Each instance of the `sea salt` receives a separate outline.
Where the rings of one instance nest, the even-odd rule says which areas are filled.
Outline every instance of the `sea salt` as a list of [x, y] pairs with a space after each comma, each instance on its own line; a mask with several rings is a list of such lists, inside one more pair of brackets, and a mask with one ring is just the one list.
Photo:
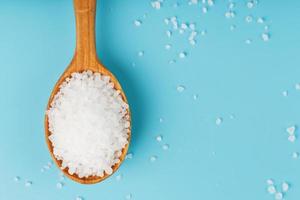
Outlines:
[[57, 189], [62, 189], [64, 185], [62, 182], [58, 182], [56, 185]]
[[271, 36], [267, 33], [262, 33], [261, 37], [263, 41], [267, 42], [268, 40], [269, 42], [270, 37]]
[[285, 98], [286, 97], [288, 96], [288, 91], [283, 91], [282, 94]]
[[119, 181], [124, 177], [122, 176], [124, 175], [120, 174], [116, 176], [116, 180]]
[[14, 181], [17, 182], [21, 181], [20, 180], [20, 178], [21, 177], [18, 176], [14, 177]]
[[247, 44], [251, 44], [252, 42], [252, 40], [250, 39], [246, 39], [245, 42]]
[[295, 89], [298, 90], [300, 90], [300, 83], [296, 83], [295, 85]]
[[78, 196], [74, 199], [77, 200], [84, 200], [84, 198], [80, 196]]
[[126, 159], [132, 159], [133, 157], [133, 153], [127, 153], [127, 154], [125, 158]]
[[142, 22], [139, 20], [135, 20], [134, 23], [134, 25], [138, 27], [141, 26]]
[[186, 52], [180, 52], [179, 54], [179, 58], [183, 58], [182, 59], [186, 57]]
[[185, 86], [181, 85], [178, 85], [177, 88], [176, 88], [179, 93], [181, 93], [185, 90]]
[[271, 194], [275, 194], [276, 193], [276, 189], [274, 185], [269, 185], [267, 189], [268, 193]]
[[286, 131], [289, 135], [294, 135], [295, 134], [296, 126], [291, 126], [287, 128]]
[[282, 185], [282, 190], [283, 192], [287, 192], [289, 189], [289, 184], [287, 182], [283, 182]]
[[269, 179], [266, 181], [268, 185], [274, 185], [274, 183], [273, 179]]
[[32, 186], [32, 181], [26, 181], [25, 184], [26, 187], [28, 187]]
[[253, 21], [253, 17], [249, 15], [245, 17], [245, 21], [249, 23]]
[[257, 23], [262, 24], [264, 23], [264, 18], [260, 17], [257, 19]]
[[164, 150], [168, 150], [169, 149], [169, 145], [168, 144], [164, 144], [163, 146], [162, 144], [162, 149]]
[[249, 9], [253, 8], [254, 6], [254, 2], [252, 1], [248, 1], [247, 4], [246, 4]]
[[219, 125], [217, 126], [221, 125], [222, 121], [223, 123], [223, 120], [220, 116], [219, 118], [217, 118], [215, 123], [217, 124], [215, 125]]
[[113, 172], [112, 168], [115, 164], [119, 163], [122, 150], [128, 142], [128, 136], [130, 124], [128, 113], [128, 105], [124, 101], [118, 90], [114, 89], [114, 84], [110, 81], [110, 77], [88, 71], [80, 73], [75, 73], [62, 84], [59, 91], [55, 96], [47, 112], [50, 134], [49, 138], [53, 147], [53, 153], [57, 160], [62, 161], [61, 168], [63, 169], [68, 168], [68, 174], [76, 174], [80, 177], [98, 176], [103, 177], [104, 173], [109, 174]]
[[169, 39], [172, 35], [172, 32], [169, 30], [167, 31], [166, 32], [167, 37], [169, 37]]
[[127, 194], [125, 197], [126, 200], [128, 200], [132, 199], [132, 194]]
[[277, 192], [276, 194], [275, 192], [275, 200], [282, 200], [283, 198], [283, 194], [281, 192]]
[[144, 51], [139, 51], [138, 54], [139, 58], [140, 57], [144, 56]]
[[172, 46], [170, 44], [166, 44], [165, 47], [166, 50], [170, 50]]
[[150, 157], [150, 161], [153, 162], [155, 162], [157, 160], [157, 156], [154, 155]]
[[154, 9], [159, 10], [160, 9], [162, 5], [161, 1], [153, 1], [152, 0], [151, 5]]
[[293, 152], [292, 155], [293, 159], [298, 159], [299, 157], [299, 153], [297, 152]]
[[289, 135], [288, 138], [289, 141], [293, 143], [295, 142], [296, 138], [296, 136], [294, 135]]
[[159, 135], [157, 136], [156, 137], [156, 141], [161, 142], [162, 141], [162, 137], [163, 136]]
[[236, 26], [235, 25], [231, 25], [230, 28], [231, 32], [232, 31], [236, 29]]

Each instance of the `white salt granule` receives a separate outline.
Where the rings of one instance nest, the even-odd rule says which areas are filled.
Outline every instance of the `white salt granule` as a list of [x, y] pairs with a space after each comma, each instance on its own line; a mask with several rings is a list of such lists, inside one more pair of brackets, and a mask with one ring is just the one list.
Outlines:
[[285, 98], [286, 97], [288, 96], [288, 91], [283, 91], [282, 94]]
[[162, 137], [163, 136], [159, 135], [157, 136], [156, 137], [156, 141], [161, 142], [162, 141]]
[[116, 180], [119, 181], [124, 177], [122, 176], [124, 175], [120, 174], [116, 176]]
[[275, 194], [276, 193], [276, 189], [274, 185], [269, 185], [267, 189], [268, 193], [271, 194]]
[[21, 181], [20, 180], [20, 178], [21, 177], [18, 176], [14, 177], [14, 181], [17, 182]]
[[62, 182], [58, 182], [56, 185], [57, 189], [62, 189], [64, 185]]
[[246, 39], [245, 42], [247, 44], [251, 44], [252, 42], [252, 40], [250, 39]]
[[104, 173], [109, 174], [113, 172], [112, 168], [115, 164], [119, 163], [122, 150], [128, 142], [130, 124], [128, 112], [128, 106], [122, 98], [119, 91], [114, 88], [114, 84], [110, 81], [110, 77], [88, 71], [81, 73], [74, 73], [60, 86], [60, 90], [55, 96], [47, 112], [50, 134], [49, 138], [53, 147], [53, 153], [57, 160], [62, 161], [61, 169], [67, 169], [69, 174], [76, 174], [80, 177], [98, 176], [103, 177]]
[[287, 128], [286, 131], [289, 135], [294, 135], [295, 134], [296, 126], [291, 126]]
[[260, 17], [257, 19], [257, 23], [262, 24], [263, 24], [265, 20], [263, 19], [265, 18]]
[[196, 27], [195, 24], [191, 23], [190, 25], [189, 23], [189, 27], [191, 30], [195, 30]]
[[173, 45], [167, 44], [166, 43], [165, 48], [166, 50], [170, 50], [172, 46]]
[[266, 181], [268, 185], [274, 185], [274, 183], [273, 179], [269, 179]]
[[295, 143], [296, 137], [295, 135], [294, 135], [289, 135], [288, 138], [289, 141], [293, 143], [294, 141]]
[[268, 40], [269, 42], [270, 37], [271, 36], [267, 33], [262, 33], [261, 37], [263, 41], [267, 42]]
[[223, 119], [220, 117], [217, 118], [215, 123], [217, 124], [215, 125], [219, 125], [217, 126], [221, 125], [222, 121], [223, 123]]
[[236, 29], [236, 26], [235, 25], [231, 25], [230, 28], [231, 32], [232, 31]]
[[150, 157], [150, 161], [153, 162], [155, 162], [157, 160], [157, 156], [154, 155]]
[[253, 21], [253, 17], [250, 15], [249, 15], [245, 17], [245, 21], [249, 23]]
[[28, 187], [32, 186], [32, 181], [26, 181], [25, 184], [26, 187]]
[[139, 58], [140, 57], [144, 56], [144, 51], [139, 51], [138, 54]]
[[176, 88], [179, 93], [183, 92], [185, 90], [185, 86], [181, 85], [178, 85], [177, 88]]
[[84, 198], [80, 196], [78, 196], [74, 199], [77, 200], [84, 200]]
[[125, 158], [126, 159], [132, 159], [133, 157], [133, 153], [127, 153], [127, 154]]
[[172, 32], [169, 30], [167, 31], [166, 32], [167, 37], [169, 37], [169, 39], [172, 35]]
[[183, 58], [182, 59], [186, 57], [186, 52], [180, 52], [179, 54], [179, 58]]
[[254, 2], [252, 1], [248, 1], [247, 4], [246, 4], [249, 9], [253, 8], [254, 6]]
[[152, 0], [151, 5], [154, 9], [159, 10], [160, 9], [162, 5], [161, 1], [157, 0], [159, 1], [153, 1]]
[[298, 90], [300, 90], [300, 83], [296, 83], [295, 85], [295, 89]]
[[126, 200], [128, 200], [132, 199], [132, 194], [127, 194], [125, 197]]
[[168, 150], [169, 149], [169, 145], [168, 144], [164, 144], [163, 146], [162, 144], [162, 149], [164, 150]]
[[283, 182], [282, 185], [282, 190], [283, 192], [287, 192], [289, 189], [289, 184], [287, 182]]
[[275, 200], [282, 200], [283, 198], [283, 194], [281, 192], [277, 192], [275, 195]]
[[202, 11], [205, 15], [208, 11], [207, 7], [202, 7]]
[[142, 22], [139, 20], [135, 20], [134, 23], [134, 25], [138, 27], [141, 26]]
[[298, 159], [299, 157], [299, 153], [297, 152], [293, 152], [292, 155], [293, 159]]

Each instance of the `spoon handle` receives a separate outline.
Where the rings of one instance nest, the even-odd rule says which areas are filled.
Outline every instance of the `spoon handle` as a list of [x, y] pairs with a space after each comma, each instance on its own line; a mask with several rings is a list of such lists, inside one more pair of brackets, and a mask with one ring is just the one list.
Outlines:
[[83, 70], [88, 66], [91, 67], [96, 66], [98, 61], [97, 56], [95, 44], [95, 22], [96, 4], [96, 0], [74, 0], [74, 5], [76, 20], [76, 49], [74, 59], [73, 61], [76, 62], [77, 69], [78, 71]]

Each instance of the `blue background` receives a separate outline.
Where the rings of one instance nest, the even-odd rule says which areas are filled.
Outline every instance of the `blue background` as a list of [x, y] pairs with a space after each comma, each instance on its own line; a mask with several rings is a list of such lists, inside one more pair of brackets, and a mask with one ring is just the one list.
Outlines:
[[[132, 160], [126, 160], [117, 173], [103, 183], [92, 185], [81, 185], [66, 179], [64, 180], [65, 186], [60, 190], [55, 187], [59, 179], [59, 171], [54, 165], [43, 173], [39, 170], [51, 160], [45, 142], [43, 124], [45, 107], [50, 93], [56, 81], [72, 58], [75, 46], [75, 27], [72, 0], [0, 0], [0, 135], [0, 154], [1, 164], [0, 199], [47, 200], [53, 199], [60, 200], [74, 199], [79, 195], [88, 200], [104, 199], [108, 200], [125, 199], [126, 194], [132, 194], [132, 199], [152, 200], [183, 199], [235, 200], [274, 199], [266, 190], [266, 179], [273, 178], [278, 186], [285, 180], [291, 184], [291, 190], [286, 194], [285, 199], [296, 200], [300, 198], [300, 159], [296, 160], [291, 157], [292, 152], [300, 150], [299, 139], [293, 144], [287, 140], [286, 128], [292, 125], [300, 125], [300, 91], [295, 90], [295, 84], [300, 81], [300, 2], [295, 0], [281, 1], [261, 0], [255, 8], [249, 10], [245, 5], [245, 1], [239, 1], [236, 5], [236, 18], [227, 20], [224, 15], [228, 6], [228, 1], [218, 0], [205, 16], [201, 11], [201, 6], [189, 6], [188, 1], [181, 0], [178, 8], [173, 8], [174, 0], [165, 0], [163, 8], [158, 11], [152, 8], [149, 0], [102, 0], [98, 2], [96, 35], [98, 55], [102, 61], [119, 79], [128, 97], [132, 111], [133, 123], [132, 142], [129, 150], [134, 154]], [[164, 32], [169, 29], [164, 23], [164, 17], [178, 16], [179, 21], [196, 22], [199, 31], [208, 30], [206, 36], [199, 36], [195, 47], [189, 45], [187, 38], [176, 33], [169, 39]], [[255, 17], [265, 17], [271, 37], [270, 42], [263, 42], [259, 36], [264, 30], [264, 26], [254, 22], [246, 24], [244, 17], [249, 14]], [[182, 51], [186, 51], [188, 55], [185, 59], [178, 59], [178, 53]], [[180, 94], [176, 89], [177, 85], [184, 85], [187, 89]], [[142, 24], [139, 28], [133, 25], [134, 19], [141, 19]], [[222, 116], [223, 122], [220, 126], [216, 126], [215, 119]], [[163, 141], [159, 144], [155, 139], [155, 135], [163, 135]], [[165, 152], [160, 146], [166, 142], [171, 148]], [[24, 187], [26, 179], [34, 182], [31, 187]], [[153, 163], [148, 160], [153, 154], [159, 159]], [[169, 43], [173, 45], [170, 51], [165, 50], [164, 45]], [[144, 50], [144, 57], [137, 56], [140, 50]], [[118, 174], [124, 175], [120, 181], [115, 180]], [[233, 23], [237, 28], [231, 32], [229, 28]], [[286, 90], [290, 93], [286, 98], [281, 93]], [[254, 41], [248, 45], [244, 41], [249, 38]], [[15, 176], [21, 176], [19, 183], [14, 181]], [[175, 64], [167, 63], [172, 59], [177, 59]], [[192, 99], [194, 94], [200, 95], [197, 100]], [[230, 115], [236, 116], [231, 120]]]

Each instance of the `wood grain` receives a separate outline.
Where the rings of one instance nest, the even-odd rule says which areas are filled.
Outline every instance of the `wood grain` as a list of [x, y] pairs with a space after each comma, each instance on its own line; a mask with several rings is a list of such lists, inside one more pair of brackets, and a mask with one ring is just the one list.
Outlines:
[[[119, 90], [122, 97], [125, 102], [128, 103], [125, 95], [118, 81], [111, 72], [104, 67], [100, 62], [97, 56], [96, 50], [95, 37], [95, 20], [96, 4], [96, 0], [74, 0], [74, 7], [76, 19], [76, 48], [74, 56], [70, 64], [65, 71], [61, 76], [57, 82], [50, 96], [49, 101], [47, 106], [47, 110], [48, 110], [53, 99], [59, 90], [59, 86], [64, 82], [67, 77], [70, 77], [73, 72], [82, 72], [88, 70], [106, 75], [111, 77], [111, 82], [114, 82], [115, 89]], [[53, 153], [53, 147], [51, 142], [48, 138], [50, 135], [48, 119], [47, 115], [45, 115], [45, 132], [46, 142], [48, 146], [51, 156], [56, 164], [62, 171], [66, 176], [75, 181], [82, 184], [92, 184], [100, 182], [111, 175], [106, 174], [102, 177], [92, 176], [85, 178], [80, 178], [75, 174], [72, 175], [68, 173], [68, 168], [62, 170], [61, 167], [62, 162], [56, 159]], [[114, 172], [116, 171], [124, 160], [128, 149], [131, 136], [131, 126], [128, 133], [128, 143], [122, 151], [122, 154], [120, 158], [120, 162], [112, 167]], [[127, 113], [128, 111], [129, 120], [131, 120], [130, 114], [130, 110], [128, 108]]]

